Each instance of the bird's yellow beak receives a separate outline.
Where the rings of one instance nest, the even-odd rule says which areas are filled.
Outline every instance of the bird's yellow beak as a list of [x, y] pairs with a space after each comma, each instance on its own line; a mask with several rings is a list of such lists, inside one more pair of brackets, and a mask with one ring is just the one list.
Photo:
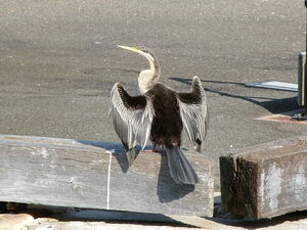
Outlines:
[[118, 45], [118, 47], [128, 50], [134, 52], [139, 53], [142, 51], [140, 50], [139, 49], [135, 47], [131, 47]]

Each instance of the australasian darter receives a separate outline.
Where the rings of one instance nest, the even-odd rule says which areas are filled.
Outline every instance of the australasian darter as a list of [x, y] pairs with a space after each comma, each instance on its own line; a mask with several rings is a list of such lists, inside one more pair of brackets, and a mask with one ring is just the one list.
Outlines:
[[167, 152], [168, 165], [171, 176], [176, 183], [183, 184], [196, 184], [199, 180], [197, 175], [180, 148], [183, 130], [185, 131], [189, 140], [197, 151], [200, 151], [207, 132], [208, 121], [207, 102], [205, 93], [200, 80], [197, 76], [193, 76], [191, 92], [185, 93], [179, 93], [159, 82], [160, 74], [160, 65], [154, 54], [148, 49], [143, 47], [139, 48], [123, 46], [118, 47], [135, 52], [143, 56], [148, 60], [150, 68], [140, 72], [138, 79], [138, 84], [141, 95], [137, 96], [130, 96], [124, 89], [120, 83], [115, 83], [111, 92], [111, 113], [115, 130], [122, 142], [126, 150], [129, 164], [130, 166], [136, 157], [136, 149], [137, 143], [144, 148], [150, 139], [155, 150], [158, 145]]

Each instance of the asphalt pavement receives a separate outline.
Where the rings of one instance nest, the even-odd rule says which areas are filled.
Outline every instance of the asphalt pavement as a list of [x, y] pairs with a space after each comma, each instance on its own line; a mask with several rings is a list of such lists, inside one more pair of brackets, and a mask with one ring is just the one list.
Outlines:
[[179, 91], [188, 91], [190, 87], [188, 80], [197, 75], [202, 79], [209, 100], [210, 127], [204, 151], [213, 160], [233, 149], [253, 145], [284, 138], [306, 134], [307, 125], [255, 120], [262, 116], [283, 112], [297, 108], [296, 97], [298, 93], [245, 87], [243, 83], [273, 80], [293, 83], [297, 83], [297, 73], [298, 53], [305, 49], [305, 9], [303, 1], [273, 0], [210, 0], [154, 1], [132, 0], [127, 1], [73, 0], [14, 1], [1, 1], [0, 18], [0, 133], [23, 135], [71, 138], [104, 141], [118, 141], [108, 116], [109, 104], [109, 93], [114, 83], [120, 81], [131, 94], [138, 94], [137, 83], [138, 72], [147, 67], [147, 63], [139, 56], [116, 47], [116, 45], [145, 45], [154, 50], [161, 63], [162, 71], [162, 82]]

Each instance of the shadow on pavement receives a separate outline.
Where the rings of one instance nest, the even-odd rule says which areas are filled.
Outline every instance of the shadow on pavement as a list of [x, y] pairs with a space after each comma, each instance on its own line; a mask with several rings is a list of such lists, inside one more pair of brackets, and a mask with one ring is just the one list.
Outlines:
[[[239, 99], [247, 101], [253, 103], [262, 107], [274, 114], [286, 112], [292, 110], [298, 109], [297, 98], [298, 97], [293, 97], [281, 99], [270, 98], [264, 97], [256, 97], [240, 95], [221, 91], [205, 87], [203, 88], [208, 92], [215, 93], [221, 96], [225, 96]], [[241, 86], [245, 88], [246, 87], [244, 83], [232, 82], [223, 81], [201, 80], [202, 82], [207, 83], [226, 84], [237, 85]], [[191, 85], [191, 79], [183, 78], [177, 78], [173, 77], [168, 79], [176, 81], [189, 85]], [[260, 101], [262, 100], [267, 100], [265, 101]]]

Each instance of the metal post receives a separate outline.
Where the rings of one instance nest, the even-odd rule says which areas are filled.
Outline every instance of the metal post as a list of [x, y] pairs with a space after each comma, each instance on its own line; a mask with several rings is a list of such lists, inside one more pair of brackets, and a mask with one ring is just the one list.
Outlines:
[[[305, 33], [305, 55], [304, 72], [305, 78], [303, 88], [304, 86], [304, 93], [303, 98], [304, 96], [304, 101], [306, 102], [307, 93], [306, 92], [307, 86], [306, 79], [307, 67], [306, 63], [307, 49], [307, 14], [306, 12], [305, 21], [305, 28], [306, 26]], [[304, 103], [304, 111], [306, 111], [307, 109], [306, 103]], [[305, 0], [305, 6], [307, 10], [307, 0]]]
[[302, 110], [300, 113], [296, 114], [293, 115], [292, 118], [298, 120], [307, 120], [307, 0], [304, 0], [305, 6], [306, 7], [305, 14], [305, 54], [304, 56], [301, 52], [300, 57], [300, 65], [303, 65], [303, 68], [300, 68], [301, 80], [300, 85], [301, 83], [301, 88], [298, 90], [300, 90], [299, 95], [300, 106], [302, 106]]
[[[307, 55], [307, 10], [306, 10], [305, 14], [306, 15], [305, 18], [305, 56], [304, 61], [305, 59], [304, 64], [304, 81], [302, 86], [303, 90], [303, 95], [302, 95], [304, 99], [304, 103], [303, 108], [305, 113], [307, 110], [307, 105], [306, 101], [307, 97], [307, 85], [306, 81], [307, 67], [306, 63], [307, 57], [306, 59]], [[307, 0], [305, 0], [305, 5], [306, 9], [307, 9]]]

